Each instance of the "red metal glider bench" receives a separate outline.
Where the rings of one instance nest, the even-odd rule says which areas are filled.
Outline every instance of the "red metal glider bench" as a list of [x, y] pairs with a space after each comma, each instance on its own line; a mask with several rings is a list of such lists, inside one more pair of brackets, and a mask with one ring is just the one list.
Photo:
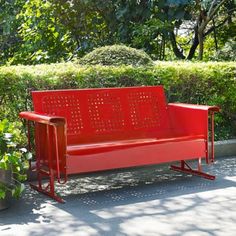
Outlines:
[[[113, 169], [149, 165], [167, 162], [180, 161], [180, 166], [171, 166], [172, 169], [198, 175], [208, 179], [216, 178], [202, 171], [201, 162], [202, 157], [209, 163], [214, 162], [214, 127], [213, 120], [214, 112], [220, 111], [218, 107], [175, 103], [166, 103], [163, 86], [149, 86], [147, 87], [112, 88], [67, 90], [39, 91], [32, 92], [34, 112], [21, 112], [19, 117], [32, 121], [35, 125], [35, 145], [37, 178], [38, 184], [31, 186], [60, 202], [64, 200], [55, 194], [54, 179], [61, 183], [66, 183], [68, 175]], [[186, 161], [194, 159], [198, 159], [198, 168], [194, 171]], [[211, 127], [211, 154], [208, 153], [209, 123]], [[48, 183], [46, 187], [42, 182], [42, 176], [48, 176]]]

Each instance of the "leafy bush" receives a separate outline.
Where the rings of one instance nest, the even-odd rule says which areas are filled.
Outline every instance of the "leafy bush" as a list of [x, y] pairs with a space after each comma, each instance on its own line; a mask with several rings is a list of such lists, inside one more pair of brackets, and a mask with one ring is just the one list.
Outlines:
[[141, 66], [152, 65], [153, 63], [152, 59], [143, 51], [133, 48], [122, 45], [114, 45], [110, 46], [106, 46], [98, 48], [89, 53], [79, 60], [79, 63], [83, 65], [117, 65], [126, 65]]
[[236, 60], [236, 42], [232, 40], [230, 41], [228, 41], [223, 48], [216, 53], [216, 59], [222, 61], [224, 60], [229, 61], [231, 60], [234, 61]]
[[18, 198], [21, 194], [24, 189], [24, 185], [22, 181], [26, 180], [26, 175], [25, 170], [26, 172], [27, 166], [26, 161], [29, 156], [29, 154], [25, 148], [20, 148], [20, 144], [22, 144], [22, 136], [21, 132], [19, 128], [19, 124], [15, 123], [11, 123], [5, 119], [0, 122], [0, 171], [10, 171], [11, 180], [7, 183], [0, 179], [0, 199], [4, 199], [7, 195], [7, 192], [11, 192], [12, 196]]
[[145, 67], [119, 66], [79, 66], [78, 64], [68, 63], [45, 65], [0, 67], [0, 119], [5, 117], [12, 120], [16, 120], [20, 111], [32, 109], [30, 91], [34, 90], [79, 88], [98, 87], [118, 87], [148, 85], [156, 85], [163, 84], [166, 90], [167, 96], [169, 102], [181, 102], [217, 105], [221, 106], [221, 113], [216, 116], [216, 138], [220, 140], [236, 136], [236, 87], [235, 62], [213, 62], [203, 63], [181, 62], [156, 62], [155, 66]]

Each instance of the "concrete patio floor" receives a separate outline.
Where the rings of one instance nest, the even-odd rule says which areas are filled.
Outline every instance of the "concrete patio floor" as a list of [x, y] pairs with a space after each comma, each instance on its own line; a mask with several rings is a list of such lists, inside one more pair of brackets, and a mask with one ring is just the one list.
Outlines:
[[11, 208], [0, 212], [0, 235], [37, 236], [45, 235], [50, 236], [58, 235], [101, 236], [111, 235], [118, 236], [128, 235], [135, 236], [163, 236], [168, 235], [195, 236], [232, 236], [236, 235], [236, 156], [232, 157], [218, 158], [214, 165], [206, 167], [207, 171], [216, 175], [216, 180], [212, 181], [168, 170], [168, 165], [163, 165], [102, 173], [76, 178], [72, 178], [67, 186], [57, 188], [67, 203], [60, 204], [32, 190], [28, 186], [22, 199], [12, 202]]

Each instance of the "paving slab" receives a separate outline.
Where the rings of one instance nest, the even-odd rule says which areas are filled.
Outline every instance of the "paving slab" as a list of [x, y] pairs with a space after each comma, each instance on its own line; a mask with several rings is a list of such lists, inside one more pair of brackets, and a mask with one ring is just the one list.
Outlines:
[[214, 165], [204, 167], [207, 171], [216, 175], [216, 180], [212, 181], [197, 177], [168, 170], [168, 165], [160, 165], [149, 167], [115, 171], [71, 178], [68, 185], [62, 187], [58, 186], [58, 190], [66, 201], [65, 205], [58, 203], [27, 187], [24, 196], [18, 201], [13, 201], [10, 208], [0, 212], [0, 236], [18, 235], [20, 236], [63, 235], [96, 236], [122, 236], [126, 235], [135, 236], [163, 236], [168, 235], [195, 236], [234, 236], [236, 231], [236, 156], [218, 159]]

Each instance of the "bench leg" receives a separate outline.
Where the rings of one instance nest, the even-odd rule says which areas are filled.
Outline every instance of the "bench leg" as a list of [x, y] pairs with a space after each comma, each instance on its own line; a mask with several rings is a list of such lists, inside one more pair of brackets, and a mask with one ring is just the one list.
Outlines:
[[200, 157], [199, 159], [198, 166], [198, 170], [195, 170], [190, 167], [189, 164], [188, 164], [183, 160], [180, 161], [180, 166], [171, 165], [170, 169], [176, 171], [183, 172], [189, 174], [196, 175], [202, 177], [206, 179], [213, 180], [215, 179], [215, 176], [213, 175], [208, 174], [204, 172], [202, 172], [201, 159]]
[[65, 203], [65, 200], [56, 195], [54, 191], [51, 191], [51, 188], [49, 192], [47, 189], [48, 189], [48, 186], [44, 189], [41, 187], [35, 185], [31, 183], [30, 184], [31, 188], [38, 191], [39, 192], [44, 194], [52, 198], [58, 202], [61, 203]]
[[[52, 198], [58, 202], [61, 203], [65, 203], [65, 201], [55, 193], [54, 177], [52, 169], [48, 174], [48, 172], [41, 170], [39, 170], [38, 173], [37, 177], [38, 181], [38, 185], [37, 185], [30, 183], [31, 188]], [[43, 186], [42, 181], [42, 175], [49, 177], [49, 183], [45, 186]]]
[[[31, 183], [30, 185], [31, 187], [39, 192], [44, 194], [52, 198], [58, 202], [60, 203], [64, 203], [65, 201], [55, 193], [55, 186], [54, 182], [55, 178], [55, 171], [53, 167], [52, 146], [51, 148], [50, 140], [52, 136], [52, 131], [51, 127], [47, 126], [45, 130], [47, 134], [46, 144], [47, 152], [46, 158], [42, 158], [40, 157], [44, 155], [43, 154], [39, 152], [44, 149], [39, 145], [45, 145], [40, 143], [40, 136], [39, 132], [35, 132], [35, 136], [36, 142], [35, 140], [36, 146], [36, 165], [33, 169], [31, 165], [31, 171], [36, 170], [37, 176], [37, 185]], [[45, 181], [49, 181], [44, 185], [42, 182], [42, 177], [45, 176]]]

